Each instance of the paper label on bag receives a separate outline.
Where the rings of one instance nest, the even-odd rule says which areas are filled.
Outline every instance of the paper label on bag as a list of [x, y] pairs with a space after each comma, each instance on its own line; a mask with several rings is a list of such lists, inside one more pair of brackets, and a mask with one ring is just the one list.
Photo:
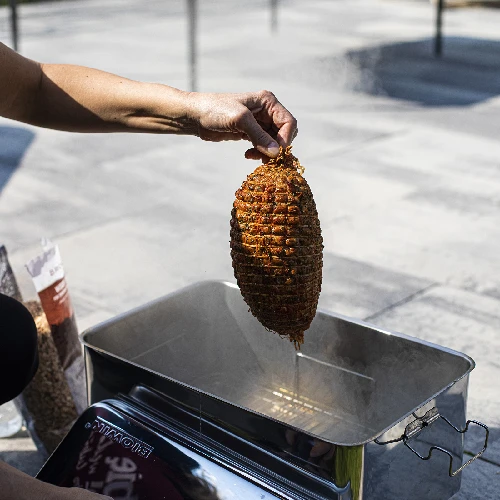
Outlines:
[[57, 245], [48, 240], [42, 240], [42, 253], [28, 262], [27, 267], [31, 275], [42, 306], [50, 326], [51, 333], [74, 403], [79, 414], [86, 408], [86, 393], [83, 358], [81, 345], [78, 336], [78, 330], [68, 288], [63, 269], [61, 256]]
[[49, 287], [64, 277], [64, 272], [61, 258], [58, 246], [47, 240], [42, 240], [43, 253], [32, 259], [26, 264], [26, 266], [33, 280], [36, 291], [39, 292]]

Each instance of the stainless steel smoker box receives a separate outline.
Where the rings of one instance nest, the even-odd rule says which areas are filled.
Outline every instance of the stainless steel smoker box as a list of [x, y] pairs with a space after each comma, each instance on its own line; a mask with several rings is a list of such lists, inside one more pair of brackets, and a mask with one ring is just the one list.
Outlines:
[[[365, 500], [446, 500], [459, 490], [463, 455], [463, 434], [466, 428], [466, 407], [468, 378], [475, 362], [466, 355], [398, 333], [385, 331], [368, 324], [325, 311], [319, 311], [305, 337], [305, 343], [298, 352], [288, 341], [266, 331], [249, 312], [236, 285], [218, 280], [197, 283], [90, 329], [81, 336], [85, 349], [90, 403], [133, 393], [137, 385], [145, 386], [177, 405], [198, 421], [196, 430], [200, 435], [223, 441], [229, 434], [228, 449], [236, 442], [244, 443], [247, 451], [232, 450], [242, 455], [255, 448], [261, 453], [260, 464], [284, 484], [297, 483], [304, 493], [299, 498], [318, 498]], [[261, 456], [273, 457], [267, 463]], [[283, 493], [281, 498], [293, 498]]]

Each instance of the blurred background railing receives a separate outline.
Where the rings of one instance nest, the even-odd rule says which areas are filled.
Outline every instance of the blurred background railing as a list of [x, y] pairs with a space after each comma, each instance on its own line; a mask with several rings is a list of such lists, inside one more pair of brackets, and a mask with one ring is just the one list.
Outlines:
[[[189, 78], [190, 84], [190, 89], [194, 91], [197, 89], [197, 76], [196, 72], [197, 62], [197, 38], [198, 0], [186, 0], [186, 10], [188, 25], [188, 56], [190, 72]], [[17, 0], [0, 0], [0, 6], [8, 3], [10, 10], [10, 20], [11, 40], [12, 46], [17, 52], [19, 49], [19, 14], [18, 3], [34, 3], [38, 0], [24, 0], [20, 2]], [[443, 48], [443, 12], [447, 4], [444, 0], [433, 0], [436, 7], [435, 23], [434, 46], [434, 54], [438, 57], [442, 56]], [[269, 0], [270, 18], [270, 23], [271, 31], [276, 33], [278, 26], [278, 7], [280, 0]], [[477, 5], [482, 2], [472, 1], [468, 2], [459, 2], [459, 6]], [[493, 0], [486, 0], [486, 3], [494, 4]], [[456, 2], [450, 4], [457, 7]]]
[[[198, 87], [197, 82], [197, 35], [198, 13], [198, 0], [186, 0], [186, 10], [188, 30], [187, 37], [188, 50], [189, 82], [189, 87], [191, 91], [196, 91]], [[20, 52], [19, 14], [19, 3], [36, 3], [41, 0], [0, 0], [0, 6], [8, 4], [10, 11], [9, 17], [12, 49]], [[272, 32], [276, 32], [278, 27], [278, 5], [280, 0], [269, 0], [270, 18], [270, 26]]]
[[18, 37], [19, 39], [18, 24], [18, 17], [17, 0], [9, 0], [10, 12], [11, 33], [12, 45], [16, 52], [19, 48]]

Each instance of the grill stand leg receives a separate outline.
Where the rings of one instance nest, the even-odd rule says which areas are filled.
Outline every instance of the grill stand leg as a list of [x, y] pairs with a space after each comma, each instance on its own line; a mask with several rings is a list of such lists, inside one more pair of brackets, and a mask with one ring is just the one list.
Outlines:
[[187, 0], [188, 30], [188, 60], [189, 80], [190, 90], [194, 92], [198, 90], [197, 71], [197, 18], [198, 16], [197, 9], [198, 11], [197, 0]]
[[435, 57], [441, 57], [442, 53], [442, 19], [444, 4], [444, 0], [438, 0], [437, 5], [436, 26], [436, 30], [434, 47]]
[[270, 5], [271, 31], [272, 33], [276, 33], [278, 28], [278, 6], [279, 0], [270, 0]]
[[12, 39], [12, 44], [15, 51], [18, 51], [18, 21], [17, 4], [17, 0], [9, 0], [10, 8], [11, 33]]

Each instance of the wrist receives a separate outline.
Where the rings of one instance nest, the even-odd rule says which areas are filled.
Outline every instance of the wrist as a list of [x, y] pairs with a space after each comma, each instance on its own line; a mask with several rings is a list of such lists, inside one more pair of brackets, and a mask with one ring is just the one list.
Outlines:
[[186, 116], [189, 121], [193, 123], [196, 128], [196, 133], [195, 135], [199, 136], [199, 132], [201, 121], [203, 114], [202, 104], [201, 99], [202, 94], [198, 92], [183, 91], [183, 96], [182, 98], [184, 103]]

